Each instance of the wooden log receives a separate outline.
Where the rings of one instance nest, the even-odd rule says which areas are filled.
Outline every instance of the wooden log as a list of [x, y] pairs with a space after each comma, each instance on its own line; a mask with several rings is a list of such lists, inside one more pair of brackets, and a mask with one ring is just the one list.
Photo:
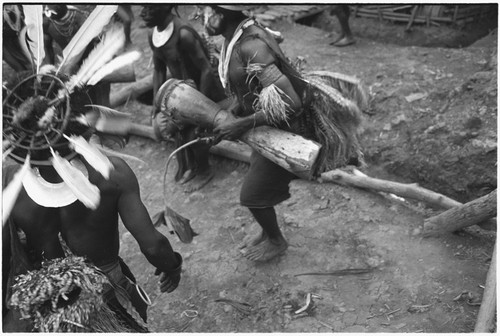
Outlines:
[[210, 147], [210, 153], [221, 156], [231, 159], [244, 162], [249, 163], [252, 150], [248, 145], [244, 143], [223, 140], [215, 146]]
[[152, 74], [145, 77], [131, 84], [116, 92], [112, 92], [110, 96], [110, 106], [115, 107], [121, 105], [125, 103], [130, 99], [134, 99], [147, 91], [152, 89], [153, 81]]
[[298, 135], [267, 126], [260, 126], [245, 133], [240, 139], [262, 155], [277, 164], [300, 177], [308, 180], [312, 178], [312, 168], [318, 156], [321, 146], [315, 142], [304, 138]]
[[497, 191], [495, 190], [489, 194], [467, 203], [448, 210], [438, 215], [425, 220], [423, 233], [426, 237], [435, 235], [446, 232], [451, 232], [470, 226], [480, 223], [496, 216], [496, 201]]
[[[311, 140], [302, 137], [298, 135], [267, 126], [261, 126], [252, 129], [243, 134], [239, 140], [245, 142], [262, 155], [277, 164], [298, 176], [305, 179], [311, 179], [313, 175], [313, 168], [320, 151], [321, 145]], [[184, 82], [176, 79], [170, 79], [166, 81], [165, 96], [165, 108], [171, 112], [174, 119], [182, 123], [197, 125], [208, 129], [230, 117], [230, 113], [195, 89]]]
[[406, 184], [374, 178], [367, 176], [354, 175], [340, 169], [336, 169], [331, 171], [323, 173], [320, 178], [324, 181], [348, 185], [396, 194], [396, 195], [421, 201], [442, 208], [451, 208], [462, 204], [454, 200], [443, 195], [421, 187], [416, 184]]
[[492, 256], [490, 267], [487, 274], [485, 285], [485, 289], [483, 293], [483, 297], [476, 322], [474, 332], [477, 333], [487, 333], [492, 332], [492, 328], [494, 321], [496, 310], [496, 242], [495, 244]]
[[[363, 174], [352, 174], [344, 170], [336, 169], [322, 174], [320, 178], [324, 181], [353, 186], [385, 192], [397, 195], [405, 198], [409, 198], [427, 203], [432, 206], [449, 209], [462, 205], [463, 204], [446, 196], [421, 187], [416, 184], [406, 184], [369, 177]], [[486, 230], [496, 230], [496, 220], [488, 220], [478, 224], [481, 227]]]

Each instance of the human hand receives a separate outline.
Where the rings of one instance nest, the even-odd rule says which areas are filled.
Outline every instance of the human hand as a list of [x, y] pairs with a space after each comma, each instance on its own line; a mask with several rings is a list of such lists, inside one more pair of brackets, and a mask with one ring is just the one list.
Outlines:
[[175, 269], [167, 271], [162, 271], [157, 268], [154, 274], [158, 276], [160, 274], [160, 291], [169, 293], [173, 291], [177, 288], [180, 281], [181, 276], [182, 264], [182, 257], [179, 253], [175, 252], [174, 253], [176, 257], [179, 262], [178, 266]]
[[216, 120], [214, 129], [214, 133], [218, 135], [221, 138], [228, 140], [235, 140], [239, 138], [247, 130], [242, 122], [242, 119], [234, 117], [232, 114], [228, 114], [226, 118], [222, 120]]

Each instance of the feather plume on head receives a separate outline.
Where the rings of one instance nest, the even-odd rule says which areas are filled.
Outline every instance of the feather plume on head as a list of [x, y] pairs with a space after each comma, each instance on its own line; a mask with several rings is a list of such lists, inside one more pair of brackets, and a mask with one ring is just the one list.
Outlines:
[[42, 5], [23, 5], [23, 9], [25, 18], [25, 22], [27, 29], [27, 34], [29, 49], [32, 56], [32, 60], [35, 66], [36, 71], [34, 72], [38, 73], [43, 60], [45, 56], [44, 44], [43, 27], [43, 9]]
[[[125, 39], [122, 27], [116, 24], [108, 25], [110, 19], [117, 9], [116, 5], [97, 6], [64, 50], [62, 60], [58, 66], [41, 64], [44, 57], [43, 50], [43, 34], [41, 35], [42, 6], [24, 5], [29, 41], [28, 46], [33, 59], [34, 69], [17, 75], [15, 79], [4, 87], [5, 97], [3, 103], [3, 129], [4, 159], [8, 157], [19, 163], [24, 163], [23, 167], [5, 190], [4, 199], [4, 223], [9, 214], [22, 186], [29, 190], [28, 194], [35, 201], [51, 198], [51, 202], [40, 201], [42, 206], [57, 207], [67, 205], [71, 198], [66, 196], [72, 194], [88, 208], [96, 209], [100, 201], [100, 190], [86, 178], [86, 168], [76, 168], [83, 165], [72, 164], [76, 157], [83, 160], [105, 178], [109, 179], [114, 166], [99, 147], [88, 142], [99, 121], [104, 117], [108, 123], [114, 119], [124, 120], [123, 114], [118, 117], [112, 114], [104, 114], [93, 106], [87, 91], [89, 85], [96, 85], [110, 74], [124, 66], [129, 65], [139, 59], [139, 53], [135, 52], [117, 57], [123, 50]], [[36, 174], [38, 166], [52, 166], [63, 181], [62, 184], [52, 185]], [[83, 62], [79, 61], [83, 52], [95, 37], [102, 33], [101, 39]], [[94, 122], [88, 122], [88, 112], [96, 114]], [[80, 69], [74, 70], [76, 64], [81, 64]], [[56, 194], [66, 195], [64, 199]]]

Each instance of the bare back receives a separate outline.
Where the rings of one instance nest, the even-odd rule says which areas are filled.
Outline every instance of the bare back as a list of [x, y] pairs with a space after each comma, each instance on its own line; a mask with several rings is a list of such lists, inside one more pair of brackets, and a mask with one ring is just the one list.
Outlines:
[[34, 260], [39, 261], [41, 255], [47, 259], [64, 256], [58, 240], [59, 230], [73, 253], [86, 257], [98, 266], [106, 264], [117, 260], [119, 248], [118, 214], [135, 213], [133, 218], [127, 220], [126, 226], [133, 235], [140, 234], [142, 224], [150, 219], [140, 199], [138, 183], [134, 173], [124, 161], [118, 158], [110, 158], [115, 168], [111, 173], [110, 179], [106, 180], [90, 166], [84, 162], [89, 174], [89, 181], [99, 188], [101, 196], [99, 207], [93, 211], [85, 207], [81, 202], [77, 201], [67, 206], [59, 208], [45, 208], [32, 201], [23, 189], [11, 214], [11, 218], [17, 226], [25, 232], [27, 240], [27, 245], [31, 248]]

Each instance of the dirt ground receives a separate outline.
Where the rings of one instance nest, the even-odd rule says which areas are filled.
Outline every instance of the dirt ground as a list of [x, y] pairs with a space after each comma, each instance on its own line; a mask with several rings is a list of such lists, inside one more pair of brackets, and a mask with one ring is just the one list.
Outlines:
[[[398, 201], [376, 192], [332, 184], [298, 180], [291, 183], [291, 198], [277, 207], [280, 225], [290, 245], [286, 253], [267, 263], [250, 262], [240, 255], [238, 246], [246, 234], [257, 232], [257, 226], [248, 210], [239, 205], [239, 191], [247, 168], [246, 164], [214, 156], [210, 159], [216, 173], [214, 179], [202, 190], [189, 194], [173, 182], [174, 164], [170, 165], [165, 202], [162, 185], [165, 160], [174, 148], [170, 145], [132, 136], [124, 151], [143, 160], [144, 164], [128, 161], [139, 178], [142, 198], [152, 216], [164, 208], [165, 203], [190, 220], [193, 228], [198, 234], [190, 244], [184, 244], [164, 227], [159, 228], [185, 258], [180, 286], [172, 294], [160, 294], [153, 268], [141, 254], [133, 237], [121, 227], [121, 254], [153, 301], [149, 309], [149, 328], [155, 332], [445, 332], [473, 332], [496, 236], [475, 226], [461, 232], [445, 234], [436, 238], [424, 238], [413, 234], [427, 217], [442, 211], [411, 201]], [[301, 56], [307, 60], [306, 70], [331, 70], [363, 79], [372, 95], [371, 109], [366, 111], [362, 139], [368, 164], [364, 172], [369, 175], [399, 182], [416, 183], [463, 202], [479, 197], [496, 187], [497, 100], [496, 81], [496, 31], [470, 47], [462, 49], [435, 47], [403, 46], [369, 38], [363, 35], [375, 21], [353, 19], [352, 23], [357, 44], [344, 48], [336, 48], [328, 45], [336, 33], [312, 27], [285, 22], [275, 25], [286, 36], [282, 47], [290, 58]], [[145, 54], [136, 68], [138, 80], [151, 73], [150, 50], [146, 40], [147, 32], [138, 16], [139, 6], [133, 6], [136, 14], [132, 32], [132, 43]], [[136, 121], [148, 125], [150, 107], [134, 100], [117, 109], [132, 113]], [[371, 267], [372, 272], [356, 275], [297, 275], [301, 273], [320, 272]], [[298, 319], [294, 312], [304, 305], [308, 294], [313, 294], [314, 307]]]
[[[153, 303], [149, 309], [149, 325], [152, 331], [165, 332], [472, 332], [475, 322], [496, 234], [476, 228], [431, 239], [412, 235], [426, 217], [440, 211], [412, 202], [398, 202], [375, 192], [325, 183], [297, 180], [291, 184], [292, 198], [277, 207], [280, 225], [291, 246], [284, 255], [264, 264], [251, 262], [240, 256], [237, 247], [246, 234], [258, 231], [249, 211], [238, 204], [239, 190], [247, 168], [245, 164], [214, 156], [211, 161], [216, 172], [214, 180], [199, 192], [185, 194], [180, 186], [169, 183], [166, 203], [191, 221], [192, 227], [199, 234], [191, 244], [183, 244], [165, 228], [161, 228], [185, 259], [180, 287], [171, 294], [160, 294], [153, 269], [142, 256], [130, 234], [123, 232], [121, 253], [149, 294]], [[457, 49], [398, 46], [365, 38], [356, 19], [351, 22], [355, 30], [357, 44], [346, 48], [335, 48], [328, 45], [334, 33], [312, 27], [282, 22], [273, 27], [285, 33], [283, 48], [290, 57], [304, 56], [309, 70], [327, 69], [355, 76], [364, 80], [374, 99], [367, 115], [362, 139], [368, 161], [365, 174], [403, 182], [416, 182], [452, 197], [458, 195], [439, 188], [447, 184], [437, 178], [426, 178], [409, 172], [433, 171], [418, 156], [417, 149], [407, 150], [414, 143], [430, 141], [440, 134], [432, 131], [427, 139], [414, 140], [444, 115], [437, 113], [451, 96], [448, 110], [456, 116], [440, 121], [450, 129], [471, 117], [471, 105], [482, 121], [478, 134], [461, 145], [467, 149], [473, 139], [483, 142], [495, 160], [469, 167], [472, 172], [484, 171], [484, 179], [477, 173], [475, 180], [496, 185], [496, 63], [491, 63], [491, 53], [496, 51], [496, 35], [492, 34], [481, 46]], [[132, 137], [124, 151], [145, 160], [145, 164], [130, 163], [139, 178], [143, 199], [152, 215], [163, 209], [162, 179], [165, 160], [172, 150], [172, 145]], [[493, 70], [495, 74], [494, 90], [471, 88], [456, 98], [448, 93], [469, 82], [474, 73]], [[146, 41], [146, 30], [136, 19], [131, 40], [144, 52], [143, 62], [138, 66], [138, 79], [150, 73], [150, 51]], [[349, 268], [374, 268], [369, 274], [339, 276], [317, 275], [295, 276], [307, 272], [325, 272]], [[122, 110], [133, 113], [137, 121], [148, 124], [149, 107], [131, 100]], [[314, 293], [314, 308], [305, 316], [296, 319], [294, 312], [305, 304], [307, 293]], [[434, 157], [446, 155], [435, 140], [427, 151]], [[460, 172], [446, 175], [450, 185], [459, 185]], [[461, 154], [457, 162], [468, 167], [467, 155]], [[167, 180], [172, 181], [176, 165], [171, 165]], [[462, 201], [471, 196], [464, 192]], [[397, 175], [398, 169], [408, 172]]]

